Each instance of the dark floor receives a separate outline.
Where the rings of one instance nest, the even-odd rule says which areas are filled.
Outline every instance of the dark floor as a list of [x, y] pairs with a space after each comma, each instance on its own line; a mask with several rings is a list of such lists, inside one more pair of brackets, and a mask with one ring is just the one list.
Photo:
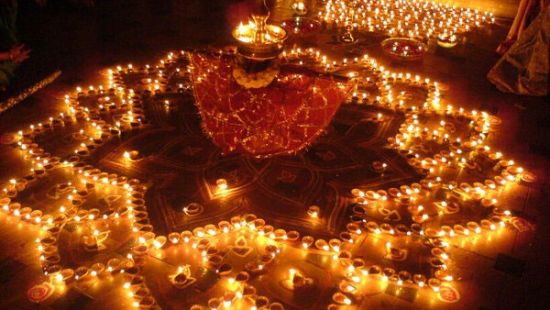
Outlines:
[[[229, 34], [228, 9], [235, 1], [211, 0], [99, 0], [92, 9], [66, 4], [62, 1], [51, 1], [47, 7], [40, 8], [31, 1], [22, 1], [19, 17], [19, 39], [33, 49], [31, 58], [22, 70], [25, 77], [36, 80], [59, 68], [63, 73], [55, 83], [4, 114], [0, 115], [0, 133], [17, 129], [59, 109], [53, 102], [58, 102], [64, 93], [79, 85], [86, 86], [96, 80], [98, 70], [104, 67], [131, 62], [137, 63], [152, 60], [170, 50], [186, 49], [209, 45], [223, 45], [231, 42]], [[488, 289], [489, 294], [498, 294], [490, 309], [544, 309], [549, 302], [550, 222], [550, 206], [545, 196], [549, 193], [546, 172], [550, 165], [550, 111], [548, 98], [524, 97], [500, 93], [484, 77], [498, 57], [493, 51], [506, 34], [507, 28], [511, 20], [498, 20], [497, 24], [468, 37], [468, 41], [462, 46], [452, 50], [436, 49], [424, 62], [405, 69], [401, 65], [390, 62], [381, 55], [376, 40], [363, 46], [372, 56], [379, 58], [390, 67], [419, 72], [449, 86], [447, 97], [458, 106], [479, 107], [497, 115], [504, 120], [501, 130], [491, 143], [537, 174], [540, 180], [534, 191], [530, 215], [536, 222], [537, 232], [527, 247], [529, 253], [515, 253], [525, 259], [527, 266], [521, 277], [506, 275], [498, 292]], [[0, 172], [0, 185], [11, 176]], [[0, 278], [10, 276], [1, 274]], [[484, 309], [483, 303], [478, 309]]]

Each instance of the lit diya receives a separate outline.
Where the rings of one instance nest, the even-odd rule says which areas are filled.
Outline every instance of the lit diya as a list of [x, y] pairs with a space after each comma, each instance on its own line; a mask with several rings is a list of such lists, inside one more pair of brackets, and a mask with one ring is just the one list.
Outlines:
[[397, 60], [408, 61], [414, 61], [422, 59], [425, 54], [427, 50], [427, 46], [423, 43], [414, 39], [408, 38], [390, 38], [382, 41], [381, 45], [384, 52], [393, 58]]
[[392, 246], [391, 242], [387, 242], [386, 245], [386, 254], [385, 258], [394, 261], [404, 261], [407, 257], [408, 251], [404, 249], [400, 249]]
[[138, 150], [133, 150], [131, 151], [125, 151], [123, 154], [124, 159], [129, 160], [135, 161], [141, 159], [142, 157]]
[[307, 213], [311, 218], [315, 219], [319, 218], [320, 210], [319, 206], [314, 205], [309, 207]]
[[352, 302], [353, 301], [344, 294], [339, 292], [338, 292], [334, 294], [333, 293], [332, 300], [336, 303], [342, 305], [350, 305]]
[[293, 268], [291, 268], [288, 272], [288, 278], [287, 278], [282, 282], [282, 286], [287, 289], [292, 290], [303, 288], [309, 286], [313, 285], [313, 279], [305, 276], [298, 270]]
[[226, 179], [221, 178], [216, 180], [216, 187], [218, 192], [223, 192], [227, 190], [228, 188], [228, 184]]
[[289, 33], [296, 35], [303, 35], [314, 34], [320, 30], [320, 24], [318, 21], [311, 19], [298, 16], [292, 19], [286, 20], [281, 23], [281, 27]]
[[445, 48], [451, 48], [457, 45], [458, 42], [457, 37], [455, 34], [451, 34], [447, 32], [445, 32], [438, 35], [437, 40], [437, 44], [442, 47]]
[[196, 203], [192, 202], [184, 207], [182, 210], [186, 215], [190, 216], [194, 216], [198, 215], [202, 213], [204, 208], [203, 207], [201, 204]]
[[387, 164], [379, 161], [374, 161], [372, 164], [372, 166], [375, 172], [382, 173], [387, 168]]
[[185, 265], [183, 266], [179, 266], [176, 273], [172, 275], [168, 276], [170, 281], [176, 288], [181, 289], [185, 288], [196, 282], [196, 278], [191, 277], [190, 265]]
[[110, 231], [102, 231], [94, 230], [91, 235], [86, 235], [82, 236], [83, 245], [86, 252], [95, 252], [100, 250], [105, 249], [104, 241], [108, 238]]
[[292, 9], [293, 9], [296, 15], [306, 15], [308, 11], [307, 8], [306, 4], [301, 0], [295, 0], [292, 5]]
[[253, 21], [249, 21], [248, 24], [243, 24], [242, 22], [233, 30], [232, 35], [236, 39], [238, 46], [237, 50], [240, 55], [248, 59], [262, 61], [276, 58], [282, 51], [284, 41], [287, 36], [286, 30], [276, 25], [268, 24], [266, 22], [268, 16], [256, 15], [252, 15]]

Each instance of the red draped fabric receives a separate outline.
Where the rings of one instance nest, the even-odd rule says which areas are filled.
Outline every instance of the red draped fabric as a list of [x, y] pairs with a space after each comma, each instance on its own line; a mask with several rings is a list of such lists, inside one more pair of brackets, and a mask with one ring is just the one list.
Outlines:
[[203, 128], [215, 144], [222, 148], [225, 153], [240, 152], [256, 156], [267, 156], [294, 153], [311, 144], [329, 124], [340, 105], [345, 99], [351, 87], [346, 83], [331, 77], [282, 68], [276, 79], [266, 87], [248, 89], [238, 84], [233, 77], [234, 56], [196, 53], [190, 56], [194, 95], [202, 120]]

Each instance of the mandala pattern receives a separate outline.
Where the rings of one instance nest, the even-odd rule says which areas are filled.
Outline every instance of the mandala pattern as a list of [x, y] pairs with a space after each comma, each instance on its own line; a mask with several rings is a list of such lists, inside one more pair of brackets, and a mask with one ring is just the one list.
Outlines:
[[[511, 229], [533, 228], [502, 205], [511, 197], [510, 187], [527, 185], [535, 178], [486, 143], [501, 120], [484, 112], [456, 108], [444, 101], [438, 83], [407, 73], [389, 72], [370, 57], [332, 61], [315, 49], [286, 50], [283, 62], [305, 66], [327, 75], [344, 76], [355, 79], [357, 85], [322, 139], [310, 149], [294, 156], [265, 160], [241, 156], [223, 156], [201, 135], [201, 121], [192, 102], [189, 53], [171, 53], [155, 66], [117, 68], [108, 72], [108, 85], [66, 95], [67, 110], [2, 139], [18, 150], [31, 173], [11, 180], [0, 194], [0, 205], [5, 215], [36, 229], [38, 255], [43, 272], [37, 284], [47, 281], [59, 295], [69, 286], [92, 295], [103, 284], [121, 288], [110, 292], [118, 304], [144, 309], [211, 309], [242, 307], [261, 309], [344, 309], [361, 308], [367, 295], [384, 290], [388, 293], [407, 290], [416, 294], [437, 294], [440, 301], [453, 302], [460, 300], [451, 244], [462, 246], [481, 235], [486, 239]], [[369, 158], [367, 171], [363, 162], [355, 166], [342, 165], [341, 157], [364, 158], [369, 148], [378, 150], [379, 155]], [[324, 192], [334, 191], [333, 202], [309, 200], [312, 189]], [[30, 288], [29, 298], [40, 303], [48, 290]], [[383, 142], [362, 137], [364, 132], [391, 135]], [[212, 104], [204, 90], [194, 90], [204, 105]], [[157, 218], [169, 219], [173, 222], [159, 226]], [[289, 205], [276, 208], [283, 197]], [[201, 110], [204, 123], [211, 117]], [[330, 140], [342, 134], [346, 141]], [[292, 138], [277, 146], [293, 144]], [[403, 122], [390, 131], [395, 121]], [[212, 138], [223, 146], [226, 141]], [[180, 204], [170, 208], [156, 206]]]

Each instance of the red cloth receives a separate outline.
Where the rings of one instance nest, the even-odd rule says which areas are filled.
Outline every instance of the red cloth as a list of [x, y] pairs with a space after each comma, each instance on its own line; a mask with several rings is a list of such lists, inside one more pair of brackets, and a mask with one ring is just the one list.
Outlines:
[[276, 79], [266, 87], [255, 89], [247, 89], [239, 85], [234, 79], [232, 74], [234, 65], [233, 56], [224, 55], [220, 56], [196, 53], [190, 56], [194, 95], [203, 123], [203, 127], [214, 143], [223, 149], [226, 153], [238, 151], [256, 156], [269, 156], [279, 154], [295, 153], [313, 142], [328, 125], [351, 88], [348, 84], [326, 76], [294, 72], [282, 69]]

